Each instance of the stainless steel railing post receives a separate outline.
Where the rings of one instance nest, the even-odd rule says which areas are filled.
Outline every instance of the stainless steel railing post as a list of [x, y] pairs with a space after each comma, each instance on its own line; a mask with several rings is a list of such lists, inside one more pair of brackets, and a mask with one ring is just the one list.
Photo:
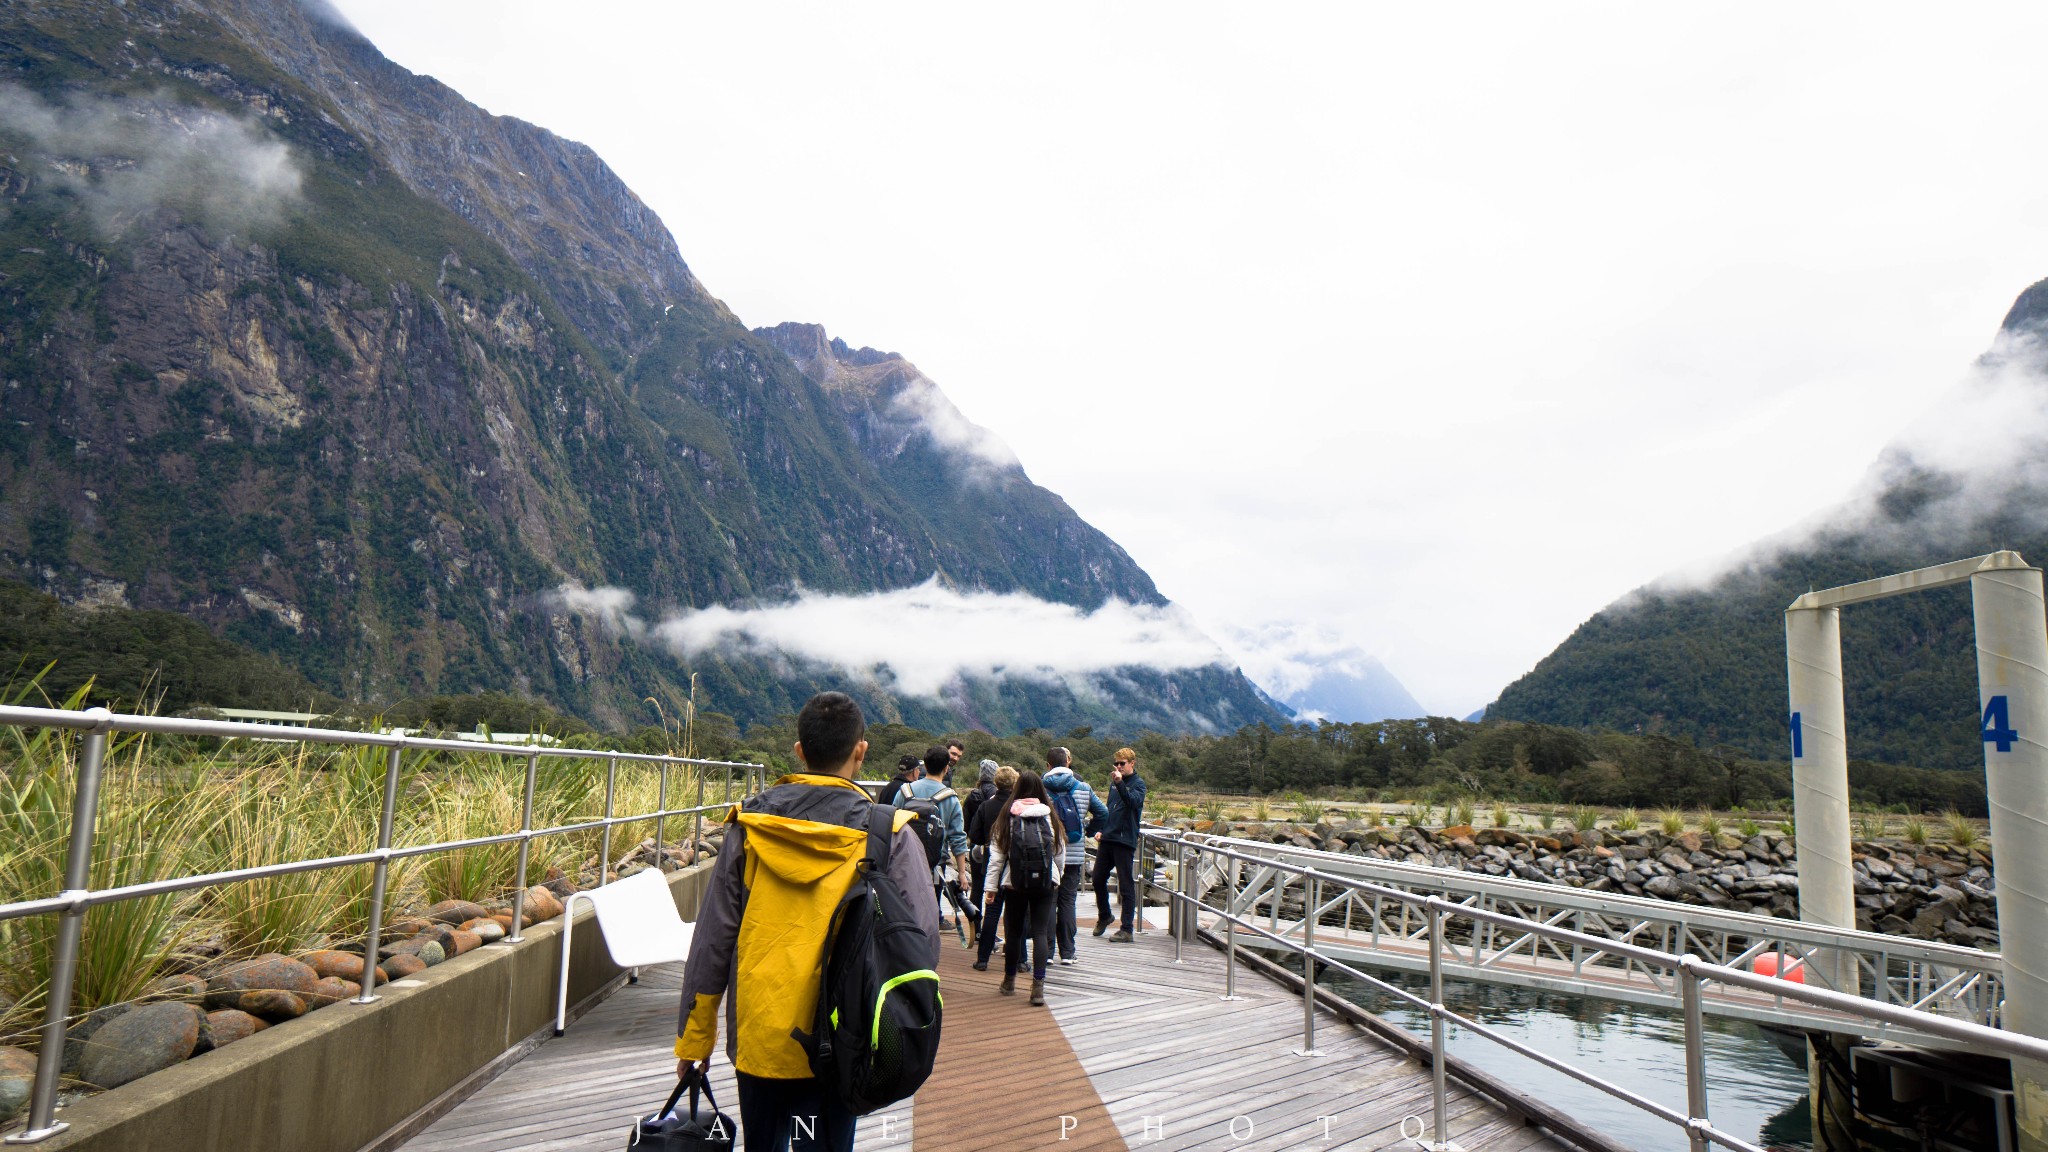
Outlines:
[[1239, 862], [1233, 858], [1229, 864], [1229, 873], [1226, 888], [1224, 926], [1225, 930], [1225, 952], [1226, 964], [1224, 1001], [1233, 1002], [1243, 999], [1236, 993], [1235, 932], [1236, 915], [1241, 905], [1237, 885], [1240, 874]]
[[[8, 1143], [36, 1143], [67, 1130], [68, 1124], [55, 1120], [56, 1100], [84, 920], [88, 910], [82, 899], [90, 887], [90, 869], [100, 785], [108, 739], [104, 728], [87, 734], [74, 792], [65, 868], [65, 894], [79, 901], [63, 910], [52, 949], [47, 1009], [30, 1103], [29, 1117], [24, 1131], [7, 1138]], [[94, 708], [88, 712], [102, 718], [112, 716], [105, 708]]]
[[528, 756], [524, 785], [519, 845], [514, 896], [512, 908], [512, 930], [506, 941], [516, 943], [523, 939], [524, 918], [523, 913], [527, 887], [532, 831], [533, 808], [539, 753], [535, 752]]
[[697, 780], [696, 808], [692, 820], [692, 835], [690, 853], [691, 864], [699, 862], [699, 853], [702, 840], [701, 826], [702, 822], [702, 813], [706, 803], [706, 784], [704, 766], [696, 765], [694, 769]]
[[598, 871], [599, 886], [603, 887], [608, 881], [612, 856], [611, 852], [616, 782], [618, 764], [616, 754], [607, 759], [607, 774], [605, 795], [604, 824], [601, 834], [601, 847]]
[[[364, 947], [364, 960], [359, 995], [352, 1002], [362, 1004], [375, 1003], [376, 971], [389, 873], [389, 857], [381, 855], [373, 867], [373, 882]], [[391, 849], [394, 832], [396, 796], [401, 766], [403, 743], [387, 751], [377, 848], [381, 854]]]
[[654, 865], [657, 870], [662, 870], [665, 863], [664, 834], [667, 805], [667, 778], [670, 765], [665, 759], [659, 765], [659, 778], [656, 825], [654, 838], [655, 842]]
[[1183, 964], [1183, 944], [1189, 933], [1188, 917], [1190, 913], [1187, 891], [1187, 846], [1183, 843], [1176, 846], [1175, 856], [1177, 873], [1170, 917], [1170, 927], [1175, 943], [1175, 964]]
[[1433, 1128], [1434, 1148], [1448, 1147], [1446, 1068], [1447, 1047], [1442, 960], [1445, 912], [1441, 904], [1433, 897], [1428, 904], [1430, 916], [1430, 981], [1432, 1061]]
[[1319, 892], [1319, 878], [1312, 874], [1306, 878], [1304, 893], [1306, 902], [1303, 914], [1303, 1043], [1299, 1055], [1313, 1057], [1320, 1054], [1315, 1048], [1315, 999], [1314, 910]]
[[1692, 968], [1699, 960], [1688, 952], [1681, 958], [1679, 973], [1685, 1032], [1688, 1132], [1691, 1152], [1706, 1152], [1710, 1143], [1701, 1128], [1709, 1123], [1705, 1070], [1703, 1018], [1699, 977]]

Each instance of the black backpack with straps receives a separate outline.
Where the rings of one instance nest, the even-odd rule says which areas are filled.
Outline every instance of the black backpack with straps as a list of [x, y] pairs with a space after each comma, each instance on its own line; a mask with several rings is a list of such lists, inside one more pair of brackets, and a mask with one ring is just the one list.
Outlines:
[[1053, 877], [1053, 859], [1057, 849], [1050, 817], [1020, 817], [1013, 812], [1009, 821], [1008, 839], [1009, 843], [1004, 862], [1007, 882], [1012, 889], [1026, 894], [1052, 892], [1058, 885]]
[[894, 809], [875, 805], [869, 815], [867, 855], [834, 915], [821, 958], [819, 996], [812, 1031], [791, 1033], [808, 1054], [812, 1072], [851, 1114], [863, 1115], [912, 1095], [931, 1073], [939, 1045], [942, 1009], [938, 975], [931, 967], [932, 943], [905, 895], [887, 870], [894, 837]]
[[945, 855], [946, 834], [938, 801], [950, 793], [950, 788], [928, 796], [920, 796], [906, 789], [905, 796], [897, 806], [919, 817], [912, 827], [924, 848], [929, 866], [937, 869]]

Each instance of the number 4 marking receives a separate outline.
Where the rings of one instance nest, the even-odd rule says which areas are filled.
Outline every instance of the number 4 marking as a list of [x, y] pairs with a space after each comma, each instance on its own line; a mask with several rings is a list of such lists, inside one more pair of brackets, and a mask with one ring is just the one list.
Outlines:
[[1998, 695], [1990, 698], [1985, 707], [1982, 723], [1982, 742], [1995, 745], [1998, 752], [2010, 752], [2019, 735], [2010, 725], [2008, 696]]

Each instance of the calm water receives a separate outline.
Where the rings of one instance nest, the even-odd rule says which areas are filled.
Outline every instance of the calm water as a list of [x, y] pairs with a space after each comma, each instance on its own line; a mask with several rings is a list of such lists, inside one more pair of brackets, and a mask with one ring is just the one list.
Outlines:
[[[1603, 1000], [1500, 985], [1446, 981], [1446, 1002], [1452, 1009], [1596, 1075], [1683, 1113], [1686, 1102], [1683, 1025], [1679, 1015]], [[1812, 1147], [1805, 1074], [1754, 1024], [1710, 1016], [1705, 1019], [1709, 1114], [1717, 1127], [1775, 1150], [1806, 1152]], [[1676, 1126], [1512, 1052], [1483, 1037], [1453, 1027], [1449, 1036], [1453, 1055], [1574, 1116], [1624, 1144], [1644, 1150], [1686, 1150], [1688, 1142]], [[1329, 973], [1317, 982], [1416, 1034], [1428, 1036], [1428, 1015], [1342, 974]], [[1427, 995], [1427, 976], [1383, 970], [1374, 973], [1392, 985]]]

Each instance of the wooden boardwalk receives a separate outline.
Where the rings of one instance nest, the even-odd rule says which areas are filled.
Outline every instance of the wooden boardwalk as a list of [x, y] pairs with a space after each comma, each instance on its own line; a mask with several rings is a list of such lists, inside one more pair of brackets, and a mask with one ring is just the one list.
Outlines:
[[[999, 996], [1000, 953], [987, 973], [972, 972], [967, 954], [949, 937], [942, 959], [946, 1020], [939, 1067], [916, 1098], [860, 1122], [861, 1149], [1039, 1149], [1081, 1152], [1310, 1148], [1369, 1150], [1415, 1147], [1400, 1134], [1403, 1118], [1431, 1113], [1428, 1069], [1329, 1012], [1318, 1013], [1318, 1056], [1300, 1057], [1301, 1001], [1277, 984], [1240, 969], [1237, 1003], [1222, 1002], [1223, 957], [1205, 944], [1188, 945], [1176, 966], [1171, 938], [1155, 930], [1124, 946], [1089, 937], [1084, 915], [1079, 966], [1051, 968], [1046, 1009], [1027, 1005], [1028, 972], [1012, 997]], [[407, 1152], [483, 1152], [487, 1149], [614, 1150], [622, 1146], [632, 1118], [659, 1106], [674, 1081], [673, 1041], [680, 973], [666, 967], [621, 990], [403, 1145]], [[1451, 1137], [1471, 1152], [1514, 1152], [1565, 1147], [1453, 1082]], [[721, 1053], [712, 1076], [724, 1112], [738, 1116], [733, 1073]]]

